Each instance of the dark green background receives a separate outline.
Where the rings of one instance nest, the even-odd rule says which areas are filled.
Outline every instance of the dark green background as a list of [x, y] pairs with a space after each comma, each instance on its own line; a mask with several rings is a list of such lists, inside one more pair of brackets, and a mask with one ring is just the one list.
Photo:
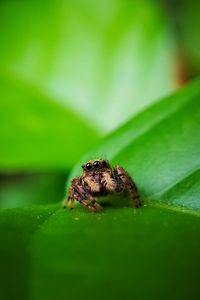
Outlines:
[[[0, 2], [0, 221], [0, 299], [7, 299], [106, 299], [199, 299], [200, 261], [200, 195], [200, 82], [198, 78], [200, 69], [199, 44], [199, 4], [195, 1], [157, 1], [151, 0], [133, 1], [113, 0], [96, 2], [91, 0], [59, 1], [9, 1]], [[101, 213], [94, 214], [87, 211], [77, 202], [73, 211], [62, 209], [62, 201], [73, 177], [81, 173], [81, 163], [97, 157], [108, 158], [112, 165], [119, 164], [126, 168], [137, 184], [144, 204], [141, 209], [135, 209], [127, 192], [99, 199], [104, 209]]]

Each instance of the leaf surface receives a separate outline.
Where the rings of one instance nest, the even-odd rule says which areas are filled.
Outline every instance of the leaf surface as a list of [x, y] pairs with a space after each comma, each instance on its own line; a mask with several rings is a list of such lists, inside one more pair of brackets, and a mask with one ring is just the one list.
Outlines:
[[200, 82], [197, 80], [191, 84], [169, 97], [147, 109], [132, 119], [110, 135], [104, 141], [85, 156], [77, 165], [72, 173], [71, 178], [75, 175], [79, 175], [81, 171], [80, 168], [81, 163], [90, 159], [101, 157], [105, 157], [110, 160], [113, 164], [120, 164], [125, 167], [135, 180], [145, 201], [149, 200], [163, 203], [169, 205], [177, 205], [193, 209], [200, 209], [200, 200], [198, 192], [200, 157], [200, 108], [198, 104], [200, 97]]
[[123, 299], [131, 299], [135, 298], [146, 299], [160, 298], [165, 299], [184, 299], [195, 298], [199, 292], [198, 278], [200, 274], [199, 253], [200, 241], [199, 237], [200, 229], [199, 215], [196, 216], [156, 207], [148, 207], [138, 210], [124, 206], [108, 208], [100, 215], [86, 212], [81, 208], [71, 211], [58, 211], [33, 237], [32, 243], [31, 286], [32, 299], [53, 299], [66, 295], [71, 299], [80, 299], [83, 295], [88, 299]]
[[[78, 299], [83, 295], [88, 299], [123, 299], [156, 299], [185, 299], [198, 297], [199, 293], [198, 279], [200, 274], [199, 269], [200, 226], [199, 174], [200, 141], [199, 137], [200, 127], [200, 109], [198, 105], [200, 94], [199, 79], [177, 93], [144, 111], [107, 137], [102, 143], [85, 156], [82, 160], [105, 156], [114, 163], [119, 163], [126, 167], [130, 173], [136, 180], [144, 201], [144, 207], [136, 210], [129, 198], [115, 195], [107, 198], [100, 199], [105, 210], [100, 214], [91, 214], [78, 204], [74, 211], [59, 209], [54, 216], [48, 220], [34, 236], [32, 243], [32, 287], [33, 299], [53, 299], [58, 295], [63, 296], [66, 290], [69, 298]], [[71, 177], [80, 173], [80, 164], [75, 168]]]
[[[88, 299], [124, 299], [185, 299], [198, 298], [199, 294], [200, 256], [199, 251], [200, 246], [199, 176], [199, 142], [200, 110], [198, 104], [200, 94], [199, 79], [177, 93], [151, 107], [132, 119], [110, 135], [98, 146], [84, 157], [83, 160], [97, 156], [105, 156], [115, 163], [120, 163], [125, 166], [137, 182], [145, 204], [142, 209], [135, 209], [129, 198], [115, 195], [110, 197], [100, 199], [105, 210], [100, 214], [92, 214], [78, 204], [74, 211], [59, 209], [50, 216], [47, 221], [42, 223], [32, 235], [29, 245], [31, 261], [29, 271], [30, 277], [26, 283], [30, 289], [31, 299], [38, 300], [61, 298], [67, 296], [71, 299], [79, 299], [84, 296]], [[80, 172], [78, 164], [71, 177]], [[9, 221], [6, 225], [5, 233], [9, 227]], [[27, 247], [22, 243], [22, 250]], [[21, 232], [25, 230], [22, 225]]]
[[29, 283], [29, 274], [31, 257], [30, 254], [30, 243], [33, 234], [43, 222], [52, 215], [57, 208], [53, 206], [45, 207], [35, 207], [11, 209], [0, 210], [0, 266], [1, 264], [0, 273], [0, 294], [2, 299], [20, 299], [25, 300], [30, 296]]

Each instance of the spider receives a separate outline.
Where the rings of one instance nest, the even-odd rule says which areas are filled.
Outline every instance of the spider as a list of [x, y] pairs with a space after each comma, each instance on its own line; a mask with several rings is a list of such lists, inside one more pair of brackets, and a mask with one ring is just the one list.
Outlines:
[[96, 200], [97, 197], [105, 195], [116, 192], [121, 192], [128, 189], [136, 207], [138, 208], [142, 205], [138, 191], [136, 186], [134, 182], [128, 172], [123, 169], [119, 164], [112, 168], [108, 160], [100, 159], [95, 159], [87, 162], [82, 165], [83, 172], [79, 177], [74, 177], [69, 188], [68, 197], [64, 201], [64, 207], [65, 209], [69, 201], [71, 209], [75, 208], [74, 207], [74, 201], [76, 200], [79, 202], [89, 210], [95, 212], [102, 210], [102, 207]]

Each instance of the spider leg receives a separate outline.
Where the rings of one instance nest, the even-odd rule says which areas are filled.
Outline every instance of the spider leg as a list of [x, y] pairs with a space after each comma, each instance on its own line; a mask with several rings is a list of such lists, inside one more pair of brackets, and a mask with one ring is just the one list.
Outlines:
[[103, 209], [99, 203], [97, 202], [95, 198], [91, 197], [89, 199], [85, 199], [79, 202], [82, 204], [89, 210], [93, 212], [97, 212], [102, 210]]
[[78, 186], [74, 187], [75, 191], [75, 198], [83, 205], [89, 210], [95, 212], [102, 210], [102, 208], [98, 203], [93, 195], [92, 195], [90, 190], [83, 185], [76, 185]]
[[74, 207], [75, 199], [73, 198], [74, 199], [70, 199], [70, 209], [74, 209]]
[[129, 185], [129, 190], [132, 198], [134, 202], [136, 207], [138, 208], [142, 206], [142, 204], [140, 196], [138, 192], [138, 190], [134, 182], [133, 183], [132, 179]]
[[138, 208], [142, 206], [142, 204], [138, 190], [136, 185], [129, 174], [128, 173], [128, 172], [124, 170], [122, 166], [117, 165], [114, 169], [114, 172], [116, 175], [119, 186], [123, 186], [123, 189], [126, 189], [130, 191], [131, 197], [133, 200], [136, 207]]
[[72, 181], [72, 185], [70, 186], [67, 199], [64, 199], [64, 207], [67, 207], [67, 205], [70, 201], [70, 208], [73, 209], [75, 200], [76, 200], [81, 204], [87, 208], [89, 210], [95, 212], [102, 210], [102, 208], [98, 203], [96, 200], [90, 193], [81, 183], [78, 178], [76, 178]]
[[89, 187], [91, 192], [99, 192], [100, 190], [100, 185], [90, 176], [86, 176], [82, 177], [83, 186], [84, 184], [85, 186], [85, 184]]
[[111, 173], [109, 169], [108, 171], [105, 171], [102, 175], [102, 177], [101, 182], [103, 186], [107, 191], [112, 192], [116, 191], [117, 185], [117, 184], [114, 178], [113, 177], [112, 171]]
[[75, 191], [72, 185], [71, 185], [69, 189], [68, 196], [68, 197], [63, 200], [63, 207], [66, 208], [67, 208], [67, 207], [70, 202], [70, 209], [73, 209], [74, 207], [74, 203], [76, 198], [75, 193]]
[[63, 201], [63, 208], [67, 208], [69, 203], [70, 203], [70, 209], [73, 209], [74, 208], [74, 204], [75, 200], [74, 198], [67, 198], [69, 199], [65, 198]]
[[69, 202], [67, 198], [66, 197], [63, 201], [63, 208], [67, 208]]

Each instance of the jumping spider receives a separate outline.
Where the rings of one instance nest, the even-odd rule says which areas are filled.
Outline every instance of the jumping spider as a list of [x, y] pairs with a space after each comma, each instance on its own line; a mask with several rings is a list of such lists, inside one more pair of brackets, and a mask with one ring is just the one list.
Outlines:
[[91, 160], [82, 165], [83, 171], [82, 175], [73, 178], [68, 194], [68, 199], [64, 199], [64, 207], [66, 207], [69, 201], [71, 209], [75, 208], [74, 207], [74, 201], [77, 200], [89, 210], [95, 212], [100, 211], [102, 208], [98, 202], [96, 201], [96, 197], [106, 195], [110, 193], [117, 192], [121, 192], [125, 190], [129, 190], [136, 207], [140, 207], [142, 205], [138, 191], [136, 186], [129, 174], [119, 165], [116, 165], [113, 169], [110, 165], [109, 160], [99, 159], [95, 160]]

